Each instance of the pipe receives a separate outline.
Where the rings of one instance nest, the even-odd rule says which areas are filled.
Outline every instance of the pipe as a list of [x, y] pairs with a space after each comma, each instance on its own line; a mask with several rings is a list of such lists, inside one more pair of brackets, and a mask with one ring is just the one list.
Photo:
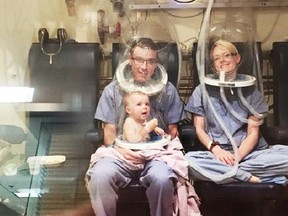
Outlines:
[[108, 33], [109, 31], [109, 27], [105, 26], [104, 25], [104, 21], [105, 11], [103, 10], [98, 10], [97, 13], [97, 29], [101, 45], [102, 44], [106, 43], [105, 42], [105, 33]]
[[105, 43], [105, 33], [113, 34], [114, 33], [119, 37], [121, 33], [121, 25], [118, 21], [115, 27], [115, 25], [107, 26], [104, 25], [104, 21], [105, 11], [101, 9], [97, 11], [97, 30], [99, 37], [101, 45]]
[[76, 16], [76, 15], [75, 0], [65, 0], [66, 5], [67, 7], [69, 17], [70, 16]]

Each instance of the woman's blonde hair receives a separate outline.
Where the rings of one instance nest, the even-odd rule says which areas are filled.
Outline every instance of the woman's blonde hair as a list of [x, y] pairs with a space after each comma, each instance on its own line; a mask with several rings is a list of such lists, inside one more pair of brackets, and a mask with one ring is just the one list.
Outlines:
[[213, 58], [212, 54], [215, 47], [223, 47], [228, 50], [229, 50], [229, 52], [233, 55], [239, 54], [238, 53], [238, 51], [235, 45], [232, 43], [226, 40], [220, 39], [215, 42], [214, 43], [211, 48], [210, 57], [211, 60], [213, 60]]

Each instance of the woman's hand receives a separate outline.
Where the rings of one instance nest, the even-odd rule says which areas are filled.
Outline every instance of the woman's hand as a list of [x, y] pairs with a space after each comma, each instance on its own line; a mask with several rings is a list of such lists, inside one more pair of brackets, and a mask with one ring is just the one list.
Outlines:
[[145, 161], [144, 157], [143, 157], [138, 153], [129, 149], [125, 149], [115, 145], [115, 148], [125, 159], [130, 161], [135, 164], [141, 164], [145, 163]]
[[233, 166], [235, 162], [235, 158], [233, 154], [230, 152], [223, 149], [218, 145], [216, 146], [212, 149], [212, 153], [214, 154], [217, 159], [218, 160], [228, 165], [229, 165]]

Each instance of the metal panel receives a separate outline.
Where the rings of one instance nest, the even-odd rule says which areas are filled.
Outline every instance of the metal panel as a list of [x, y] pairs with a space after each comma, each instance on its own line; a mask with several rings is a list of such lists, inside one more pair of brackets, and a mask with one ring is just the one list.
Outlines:
[[[208, 4], [208, 0], [207, 3], [200, 2], [184, 3], [179, 3], [172, 1], [168, 3], [152, 4], [131, 4], [129, 5], [129, 9], [134, 10], [141, 10], [170, 9], [206, 9]], [[288, 0], [280, 1], [269, 0], [265, 1], [257, 1], [241, 2], [237, 1], [227, 2], [227, 0], [217, 0], [213, 5], [214, 8], [238, 7], [281, 7], [288, 6]]]

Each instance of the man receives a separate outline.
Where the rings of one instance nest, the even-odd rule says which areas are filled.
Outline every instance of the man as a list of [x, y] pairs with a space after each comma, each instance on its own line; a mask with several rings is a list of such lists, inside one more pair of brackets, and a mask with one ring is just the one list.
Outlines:
[[[124, 166], [120, 161], [110, 157], [101, 158], [97, 163], [92, 163], [87, 173], [89, 193], [94, 211], [97, 216], [103, 216], [107, 215], [112, 216], [116, 215], [116, 204], [118, 197], [117, 192], [119, 188], [123, 188], [127, 186], [133, 178], [138, 177], [141, 185], [147, 188], [146, 193], [149, 203], [151, 216], [172, 216], [173, 208], [173, 199], [177, 177], [165, 162], [156, 160], [146, 161], [138, 153], [128, 149], [121, 149], [113, 144], [115, 139], [121, 128], [121, 115], [123, 115], [123, 99], [124, 93], [119, 84], [119, 80], [114, 80], [105, 88], [99, 101], [95, 116], [95, 118], [101, 120], [104, 125], [104, 144], [107, 148], [114, 147], [125, 159], [130, 161], [135, 164], [141, 164], [145, 163], [144, 169], [139, 172], [131, 170]], [[150, 97], [152, 119], [156, 114], [159, 123], [159, 127], [163, 128], [170, 135], [172, 139], [178, 135], [177, 124], [182, 115], [183, 105], [175, 88], [169, 81], [160, 92]], [[141, 38], [134, 41], [131, 47], [129, 58], [129, 62], [132, 78], [136, 85], [146, 86], [150, 83], [157, 68], [158, 58], [158, 47], [150, 38]]]

